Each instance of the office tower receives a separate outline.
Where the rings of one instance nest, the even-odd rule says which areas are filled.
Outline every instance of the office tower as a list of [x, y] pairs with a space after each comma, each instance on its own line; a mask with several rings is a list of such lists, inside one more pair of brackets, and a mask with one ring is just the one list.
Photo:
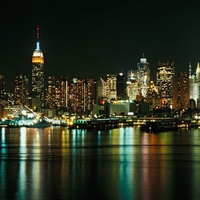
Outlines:
[[0, 101], [5, 100], [6, 93], [5, 88], [5, 80], [4, 75], [1, 75], [0, 73]]
[[102, 79], [101, 78], [103, 90], [103, 96], [109, 103], [112, 102], [112, 101], [117, 99], [117, 75], [115, 74], [107, 74], [106, 79], [106, 81], [105, 81]]
[[122, 73], [118, 73], [117, 76], [117, 99], [120, 100], [125, 99], [126, 97], [126, 82], [125, 75], [121, 72]]
[[149, 63], [148, 63], [146, 58], [144, 58], [144, 53], [142, 58], [140, 58], [140, 62], [137, 63], [137, 76], [138, 78], [140, 91], [141, 93], [144, 98], [146, 97], [150, 82], [150, 74]]
[[27, 77], [25, 75], [21, 74], [19, 75], [15, 78], [14, 91], [14, 103], [17, 104], [24, 104], [28, 106], [28, 97], [29, 95], [28, 91], [29, 81]]
[[190, 61], [189, 63], [189, 99], [193, 99], [193, 100], [197, 101], [198, 97], [199, 90], [198, 86], [198, 82], [196, 82], [196, 76], [192, 71], [192, 66]]
[[43, 53], [40, 48], [39, 35], [39, 28], [37, 28], [37, 39], [36, 48], [32, 56], [32, 107], [33, 109], [39, 111], [43, 106], [44, 108], [44, 58]]
[[156, 75], [157, 80], [158, 92], [160, 96], [161, 103], [161, 107], [167, 108], [171, 108], [173, 107], [173, 103], [172, 99], [173, 97], [173, 85], [175, 73], [174, 62], [171, 62], [171, 64], [168, 60], [167, 62], [159, 62], [158, 65], [158, 70]]
[[180, 109], [184, 109], [188, 108], [189, 100], [189, 78], [188, 73], [184, 72], [182, 72], [178, 74], [177, 89], [177, 102], [179, 105], [179, 107]]
[[47, 82], [47, 91], [45, 104], [47, 108], [54, 108], [56, 107], [55, 102], [55, 97], [56, 85], [56, 81], [54, 76], [49, 76]]
[[197, 99], [199, 99], [200, 97], [200, 64], [198, 61], [196, 71], [196, 77], [197, 91], [196, 90], [197, 93]]
[[73, 82], [69, 84], [68, 102], [68, 106], [70, 113], [83, 114], [89, 114], [91, 113], [94, 102], [95, 97], [94, 90], [95, 83], [93, 79], [87, 78], [73, 78]]
[[60, 90], [60, 107], [67, 107], [68, 105], [68, 79], [67, 77], [63, 77], [61, 76], [59, 80]]
[[127, 74], [126, 90], [128, 98], [130, 101], [134, 101], [139, 93], [140, 93], [139, 82], [137, 74], [137, 70], [129, 70], [128, 69]]
[[156, 87], [153, 81], [150, 81], [149, 88], [147, 92], [147, 96], [146, 101], [147, 102], [151, 103], [152, 107], [153, 108], [158, 107], [160, 106], [159, 102], [160, 104], [158, 96], [158, 90], [157, 85]]
[[67, 78], [62, 77], [62, 76], [58, 79], [57, 79], [53, 76], [49, 76], [48, 78], [47, 85], [48, 83], [47, 87], [46, 102], [46, 104], [45, 102], [47, 108], [54, 108], [58, 109], [62, 108], [67, 107], [67, 97], [68, 83]]

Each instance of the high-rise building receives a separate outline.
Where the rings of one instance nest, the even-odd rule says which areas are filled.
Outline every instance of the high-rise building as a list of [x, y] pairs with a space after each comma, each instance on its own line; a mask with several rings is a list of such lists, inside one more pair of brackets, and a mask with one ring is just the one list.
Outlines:
[[105, 81], [102, 79], [101, 78], [103, 90], [103, 97], [107, 99], [108, 102], [112, 102], [110, 101], [118, 99], [117, 98], [117, 75], [115, 74], [107, 74], [106, 79], [106, 81]]
[[56, 85], [56, 81], [54, 76], [50, 76], [48, 77], [47, 86], [46, 101], [45, 101], [46, 103], [45, 104], [47, 108], [54, 108], [56, 107], [55, 102], [55, 97]]
[[53, 76], [49, 76], [48, 79], [47, 91], [46, 98], [46, 103], [45, 103], [47, 108], [55, 108], [59, 109], [62, 108], [67, 107], [67, 102], [68, 82], [67, 78], [61, 77], [59, 79], [55, 79], [55, 77]]
[[21, 74], [17, 76], [15, 80], [14, 89], [14, 103], [17, 104], [23, 104], [28, 105], [28, 95], [29, 97], [28, 88], [29, 81], [28, 79], [25, 75]]
[[136, 98], [138, 94], [139, 96], [140, 91], [137, 74], [137, 70], [128, 70], [127, 73], [127, 75], [126, 90], [128, 98], [130, 101], [134, 101]]
[[126, 97], [126, 84], [125, 75], [121, 72], [122, 73], [118, 73], [117, 78], [117, 99], [125, 99]]
[[196, 81], [195, 81], [197, 85], [196, 91], [197, 89], [196, 93], [197, 91], [197, 99], [200, 99], [200, 62], [197, 63], [196, 74]]
[[1, 75], [0, 73], [0, 101], [5, 100], [5, 92], [6, 94], [5, 87], [5, 80], [4, 75]]
[[90, 114], [92, 110], [94, 103], [95, 96], [94, 92], [94, 88], [95, 84], [94, 80], [89, 78], [73, 78], [73, 82], [69, 84], [68, 103], [69, 112], [74, 113]]
[[167, 62], [159, 62], [158, 65], [158, 70], [156, 75], [157, 80], [158, 92], [161, 99], [161, 107], [172, 108], [173, 108], [173, 86], [175, 73], [174, 62], [171, 62], [171, 64], [168, 60]]
[[152, 107], [153, 108], [158, 107], [160, 106], [159, 102], [160, 104], [158, 96], [158, 91], [157, 86], [154, 85], [153, 81], [151, 81], [149, 87], [147, 94], [146, 102], [151, 103]]
[[150, 75], [149, 62], [146, 61], [148, 60], [144, 57], [144, 53], [142, 58], [140, 58], [140, 62], [137, 63], [137, 76], [138, 78], [140, 91], [142, 95], [145, 98], [146, 97], [150, 82]]
[[188, 73], [184, 72], [180, 72], [182, 73], [179, 73], [177, 81], [177, 103], [179, 104], [179, 108], [181, 109], [185, 109], [188, 108], [189, 100], [189, 80]]
[[39, 35], [39, 28], [37, 28], [37, 39], [36, 48], [32, 56], [32, 108], [35, 110], [40, 110], [43, 106], [44, 108], [44, 58], [43, 53], [40, 48]]
[[189, 99], [191, 99], [195, 100], [195, 102], [197, 101], [199, 92], [198, 83], [197, 81], [196, 83], [196, 77], [195, 73], [192, 72], [192, 66], [190, 61], [189, 64]]

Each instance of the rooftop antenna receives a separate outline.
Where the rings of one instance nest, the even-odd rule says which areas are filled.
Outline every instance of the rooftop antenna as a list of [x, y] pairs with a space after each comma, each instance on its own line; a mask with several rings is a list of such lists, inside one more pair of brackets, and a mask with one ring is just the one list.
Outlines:
[[192, 73], [192, 69], [191, 62], [189, 62], [189, 77], [191, 77]]
[[40, 50], [40, 45], [39, 40], [40, 32], [39, 34], [40, 28], [38, 26], [36, 29], [36, 35], [37, 41], [36, 46], [36, 50]]

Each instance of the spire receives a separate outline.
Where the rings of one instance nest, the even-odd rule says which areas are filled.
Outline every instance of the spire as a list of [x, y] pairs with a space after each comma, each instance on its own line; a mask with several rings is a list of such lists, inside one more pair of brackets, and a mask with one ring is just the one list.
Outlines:
[[36, 29], [36, 35], [37, 41], [36, 46], [36, 50], [40, 50], [40, 44], [39, 39], [40, 33], [39, 32], [40, 30], [38, 26]]
[[192, 69], [191, 62], [189, 62], [189, 77], [193, 76], [192, 75]]

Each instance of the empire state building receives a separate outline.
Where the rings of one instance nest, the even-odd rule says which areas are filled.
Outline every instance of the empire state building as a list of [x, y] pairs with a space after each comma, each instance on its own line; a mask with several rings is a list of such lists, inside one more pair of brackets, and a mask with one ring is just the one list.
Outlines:
[[40, 111], [41, 108], [44, 107], [44, 57], [42, 52], [40, 48], [39, 35], [39, 28], [36, 29], [37, 33], [37, 39], [36, 48], [32, 56], [32, 108], [37, 111]]

